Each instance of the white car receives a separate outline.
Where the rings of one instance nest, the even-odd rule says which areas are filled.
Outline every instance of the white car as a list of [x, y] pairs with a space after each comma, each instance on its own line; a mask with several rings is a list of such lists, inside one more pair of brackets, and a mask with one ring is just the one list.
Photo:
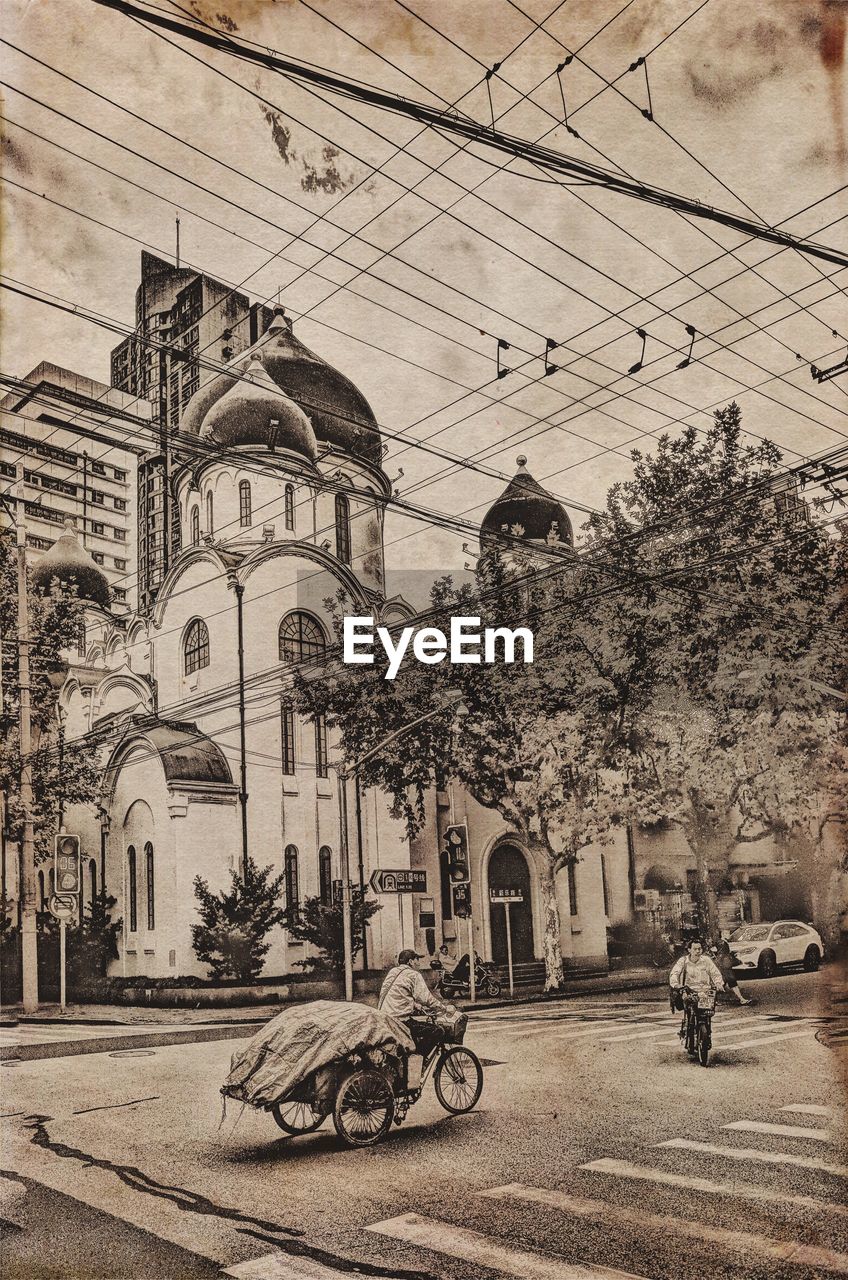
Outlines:
[[756, 970], [763, 977], [772, 977], [780, 966], [801, 964], [806, 971], [816, 971], [825, 954], [820, 935], [811, 926], [799, 921], [787, 920], [771, 923], [747, 924], [736, 929], [729, 939], [730, 948], [736, 958], [733, 969], [740, 972]]

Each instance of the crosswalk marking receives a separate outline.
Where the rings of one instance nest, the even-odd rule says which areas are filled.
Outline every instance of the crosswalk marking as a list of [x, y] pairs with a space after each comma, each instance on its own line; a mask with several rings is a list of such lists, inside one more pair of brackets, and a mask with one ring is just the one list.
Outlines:
[[[644, 1030], [604, 1039], [608, 1043], [614, 1043], [640, 1039], [646, 1039], [658, 1035], [666, 1034], [669, 1026], [657, 1026], [649, 1030]], [[721, 1025], [722, 1031], [731, 1026], [735, 1027], [742, 1025], [752, 1026], [756, 1023], [771, 1025], [770, 1015], [761, 1015], [757, 1017], [744, 1015], [738, 1018], [728, 1021], [722, 1020]], [[761, 1031], [767, 1028], [761, 1025], [757, 1030]]]
[[611, 1205], [605, 1202], [577, 1197], [552, 1189], [531, 1187], [518, 1183], [478, 1193], [491, 1199], [519, 1200], [556, 1209], [575, 1216], [622, 1223], [641, 1232], [647, 1227], [665, 1234], [672, 1233], [742, 1252], [748, 1257], [795, 1263], [848, 1276], [848, 1255], [820, 1246], [803, 1244], [739, 1230], [731, 1230], [695, 1220], [689, 1220]]
[[526, 1280], [634, 1280], [631, 1273], [569, 1261], [559, 1256], [527, 1250], [468, 1228], [456, 1226], [412, 1213], [408, 1213], [385, 1221], [368, 1226], [367, 1230], [425, 1248], [455, 1258]]
[[805, 1127], [754, 1121], [743, 1119], [724, 1124], [722, 1128], [730, 1130], [756, 1133], [791, 1138], [811, 1139], [818, 1141], [833, 1142], [832, 1134], [826, 1130]]
[[621, 1177], [651, 1182], [718, 1195], [732, 1199], [738, 1197], [795, 1206], [848, 1216], [848, 1207], [831, 1201], [823, 1201], [810, 1196], [793, 1194], [748, 1184], [716, 1182], [708, 1179], [672, 1173], [667, 1171], [633, 1164], [622, 1160], [604, 1158], [581, 1165], [580, 1169]]
[[[342, 1280], [349, 1279], [351, 1273], [348, 1265], [342, 1269], [327, 1265], [305, 1256], [293, 1256], [277, 1251], [224, 1268], [220, 1274], [239, 1280]], [[402, 1280], [399, 1276], [392, 1277], [386, 1273], [386, 1280]]]
[[683, 1150], [737, 1160], [746, 1160], [771, 1164], [785, 1164], [841, 1177], [848, 1178], [848, 1166], [829, 1163], [818, 1158], [791, 1153], [745, 1148], [731, 1147], [679, 1138], [675, 1138], [656, 1144], [660, 1148]]
[[727, 1044], [723, 1042], [716, 1047], [723, 1049], [732, 1050], [768, 1045], [782, 1041], [798, 1039], [811, 1035], [815, 1036], [817, 1028], [814, 1024], [793, 1032], [774, 1034], [759, 1038]]
[[[736, 1048], [749, 1047], [756, 1044], [766, 1044], [782, 1040], [801, 1037], [805, 1035], [814, 1035], [817, 1028], [815, 1024], [805, 1018], [789, 1023], [773, 1023], [768, 1026], [757, 1027], [754, 1033], [757, 1038], [741, 1042], [725, 1043], [724, 1034], [725, 1024], [721, 1023], [713, 1027], [713, 1048]], [[679, 1044], [679, 1038], [660, 1042], [658, 1047], [671, 1047]], [[733, 1031], [733, 1035], [740, 1034]]]
[[816, 1104], [790, 1104], [780, 1108], [780, 1111], [796, 1113], [814, 1116], [829, 1117], [832, 1113], [830, 1108]]

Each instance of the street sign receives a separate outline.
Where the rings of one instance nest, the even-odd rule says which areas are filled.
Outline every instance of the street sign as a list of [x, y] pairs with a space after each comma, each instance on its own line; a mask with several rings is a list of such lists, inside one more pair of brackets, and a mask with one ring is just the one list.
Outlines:
[[78, 909], [76, 897], [70, 894], [66, 895], [52, 894], [48, 900], [48, 909], [55, 918], [61, 921], [71, 920], [77, 915]]
[[54, 855], [55, 861], [55, 883], [57, 891], [61, 894], [80, 894], [80, 839], [78, 835], [61, 833], [55, 837]]
[[453, 915], [459, 919], [469, 918], [471, 914], [471, 908], [470, 885], [466, 883], [464, 884], [457, 884], [452, 886], [453, 904]]
[[370, 886], [375, 893], [427, 893], [427, 876], [425, 871], [404, 869], [396, 870], [378, 869], [373, 872], [370, 881]]
[[490, 888], [490, 901], [493, 903], [521, 903], [524, 899], [522, 890], [518, 888]]

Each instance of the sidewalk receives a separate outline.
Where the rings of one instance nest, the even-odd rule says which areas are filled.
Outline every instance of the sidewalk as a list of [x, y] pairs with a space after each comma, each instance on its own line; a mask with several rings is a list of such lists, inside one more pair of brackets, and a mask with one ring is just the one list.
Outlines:
[[[200, 1009], [156, 1009], [106, 1005], [69, 1005], [63, 1013], [58, 1006], [43, 1005], [37, 1014], [25, 1015], [13, 1007], [4, 1010], [0, 1023], [0, 1061], [19, 1061], [247, 1037], [287, 1006], [273, 1005], [240, 1008]], [[550, 1003], [589, 994], [608, 994], [664, 986], [668, 975], [654, 969], [639, 969], [615, 974], [569, 980], [561, 991], [547, 995], [531, 989], [517, 990], [513, 1002], [506, 998], [478, 1000], [473, 1007], [469, 1000], [453, 1002], [465, 1010], [500, 1008], [538, 1003]], [[376, 997], [368, 997], [366, 1003], [376, 1003]]]

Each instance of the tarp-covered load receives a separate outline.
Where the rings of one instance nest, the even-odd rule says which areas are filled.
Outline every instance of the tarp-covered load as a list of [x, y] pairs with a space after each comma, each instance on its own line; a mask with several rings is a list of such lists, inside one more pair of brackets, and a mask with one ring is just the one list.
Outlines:
[[263, 1109], [273, 1106], [330, 1066], [358, 1053], [395, 1055], [414, 1051], [415, 1044], [404, 1024], [367, 1005], [332, 1001], [317, 1001], [291, 1006], [272, 1019], [232, 1056], [230, 1072], [221, 1091], [225, 1096]]

